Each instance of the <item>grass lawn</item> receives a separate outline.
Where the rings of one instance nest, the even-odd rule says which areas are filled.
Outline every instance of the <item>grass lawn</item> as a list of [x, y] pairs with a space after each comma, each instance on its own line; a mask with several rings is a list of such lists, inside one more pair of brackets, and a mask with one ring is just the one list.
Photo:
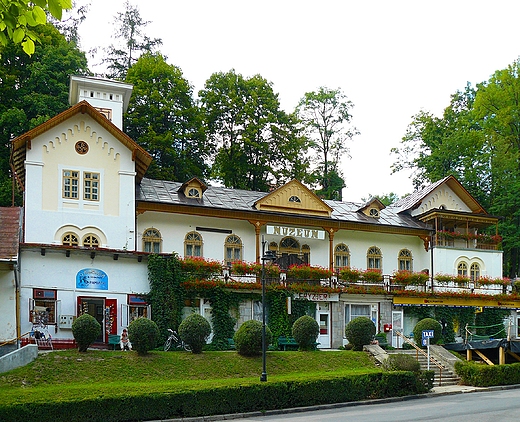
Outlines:
[[[60, 400], [77, 400], [79, 396], [83, 398], [109, 396], [113, 397], [135, 393], [137, 395], [196, 389], [205, 386], [243, 385], [258, 383], [262, 368], [261, 357], [249, 358], [243, 357], [234, 352], [214, 352], [208, 351], [198, 355], [187, 352], [170, 352], [154, 351], [145, 356], [139, 356], [134, 352], [108, 351], [90, 351], [81, 354], [75, 350], [67, 350], [40, 354], [34, 362], [26, 366], [0, 375], [0, 404], [39, 402], [47, 401], [54, 395], [59, 395]], [[301, 380], [316, 378], [324, 378], [381, 371], [366, 353], [349, 351], [283, 352], [269, 351], [267, 355], [267, 367], [268, 381]]]

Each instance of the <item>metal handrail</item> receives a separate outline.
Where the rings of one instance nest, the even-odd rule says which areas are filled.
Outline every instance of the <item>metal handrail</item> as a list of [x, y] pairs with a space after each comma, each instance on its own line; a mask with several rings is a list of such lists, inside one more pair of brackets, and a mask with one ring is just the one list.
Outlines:
[[444, 369], [443, 365], [439, 362], [432, 356], [428, 356], [428, 355], [424, 350], [419, 347], [410, 339], [400, 332], [398, 331], [394, 331], [395, 334], [413, 347], [416, 351], [416, 358], [418, 361], [418, 356], [419, 352], [423, 355], [428, 359], [429, 357], [430, 362], [437, 366], [439, 369], [439, 386], [443, 385], [442, 384], [442, 369]]
[[23, 334], [19, 337], [13, 339], [7, 340], [2, 343], [0, 343], [0, 347], [5, 346], [5, 345], [14, 343], [20, 340], [24, 337], [30, 334], [30, 331]]

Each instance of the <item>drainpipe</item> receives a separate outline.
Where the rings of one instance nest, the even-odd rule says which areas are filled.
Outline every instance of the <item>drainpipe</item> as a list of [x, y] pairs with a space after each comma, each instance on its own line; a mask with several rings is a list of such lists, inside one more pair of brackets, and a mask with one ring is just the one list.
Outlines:
[[20, 309], [20, 286], [18, 274], [18, 264], [14, 264], [13, 268], [15, 283], [15, 307], [16, 331], [17, 345], [17, 349], [20, 348], [21, 340], [20, 335], [21, 337], [21, 332]]

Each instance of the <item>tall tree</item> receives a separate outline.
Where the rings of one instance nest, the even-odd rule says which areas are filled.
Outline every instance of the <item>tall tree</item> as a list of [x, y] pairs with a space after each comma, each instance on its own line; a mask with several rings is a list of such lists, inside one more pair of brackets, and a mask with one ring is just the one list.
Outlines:
[[206, 163], [211, 152], [205, 141], [201, 112], [193, 98], [193, 89], [178, 67], [168, 64], [160, 54], [145, 53], [128, 71], [126, 82], [133, 84], [133, 92], [125, 118], [125, 131], [155, 158], [147, 172], [148, 177], [166, 180], [185, 181], [192, 177], [207, 178], [209, 170]]
[[107, 64], [108, 71], [106, 77], [113, 79], [124, 80], [128, 69], [137, 61], [141, 54], [154, 52], [158, 46], [162, 45], [162, 40], [159, 38], [152, 39], [145, 34], [144, 30], [151, 21], [144, 21], [141, 16], [138, 8], [126, 1], [124, 5], [126, 11], [117, 13], [114, 20], [115, 30], [115, 38], [122, 42], [117, 45], [112, 44], [105, 50], [107, 57], [102, 61]]
[[29, 56], [33, 54], [35, 50], [35, 43], [41, 42], [36, 28], [37, 26], [46, 24], [47, 20], [46, 12], [50, 13], [56, 19], [61, 20], [63, 9], [72, 9], [72, 0], [36, 0], [32, 1], [22, 0], [5, 0], [0, 2], [0, 46], [6, 47], [11, 42], [21, 45], [24, 52]]
[[349, 151], [347, 143], [359, 132], [351, 124], [352, 116], [349, 111], [353, 108], [353, 104], [340, 89], [331, 89], [321, 86], [317, 91], [307, 92], [298, 104], [296, 111], [299, 118], [305, 126], [306, 134], [311, 141], [311, 149], [316, 152], [314, 162], [319, 180], [322, 187], [319, 192], [328, 199], [341, 199], [341, 190], [345, 184], [340, 182], [341, 174], [339, 167], [340, 161]]
[[19, 44], [10, 43], [6, 46], [0, 48], [0, 91], [0, 156], [0, 205], [11, 205], [11, 188], [9, 159], [10, 151], [10, 140], [61, 112], [68, 107], [68, 97], [69, 75], [74, 74], [84, 74], [88, 73], [87, 61], [84, 54], [79, 50], [74, 42], [68, 42], [51, 24], [40, 26], [34, 29], [40, 40], [32, 56], [26, 55]]
[[305, 139], [301, 137], [297, 128], [297, 121], [294, 116], [289, 116], [281, 110], [277, 94], [272, 90], [272, 85], [259, 75], [246, 78], [232, 70], [226, 73], [215, 73], [206, 81], [205, 88], [199, 92], [205, 116], [206, 128], [208, 140], [216, 152], [212, 168], [212, 175], [229, 187], [262, 191], [266, 191], [285, 180], [288, 176], [297, 177], [304, 174], [307, 165], [305, 154], [307, 147]]

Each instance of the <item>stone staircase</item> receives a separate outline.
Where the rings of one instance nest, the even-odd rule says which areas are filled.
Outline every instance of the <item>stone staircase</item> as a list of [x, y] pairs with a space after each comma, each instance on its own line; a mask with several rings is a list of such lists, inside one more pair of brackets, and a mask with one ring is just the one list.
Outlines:
[[[443, 361], [442, 356], [443, 352], [450, 353], [441, 348], [435, 350], [434, 354], [430, 349], [430, 356], [435, 358], [442, 366], [442, 371], [440, 371], [439, 367], [432, 362], [430, 362], [430, 370], [434, 370], [434, 387], [441, 386], [446, 386], [457, 385], [461, 378], [455, 373], [452, 366]], [[427, 370], [428, 368], [427, 357], [413, 349], [396, 349], [385, 351], [389, 354], [404, 354], [411, 355], [414, 359], [418, 359], [422, 370]], [[439, 351], [441, 354], [441, 358], [439, 358]]]

